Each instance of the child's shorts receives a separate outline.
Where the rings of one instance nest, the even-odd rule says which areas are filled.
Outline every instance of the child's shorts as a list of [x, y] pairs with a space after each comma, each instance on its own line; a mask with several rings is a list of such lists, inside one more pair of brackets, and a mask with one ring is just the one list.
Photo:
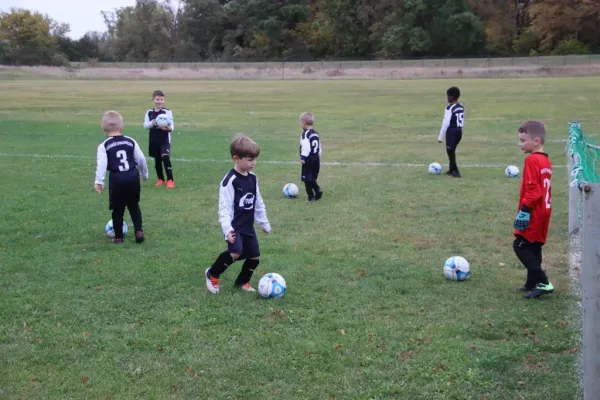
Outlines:
[[301, 177], [302, 182], [308, 182], [317, 181], [320, 170], [320, 161], [318, 157], [314, 159], [311, 157], [306, 159], [304, 164], [302, 164]]
[[163, 155], [170, 155], [170, 142], [167, 140], [165, 140], [161, 142], [150, 142], [149, 145], [149, 156], [156, 159], [160, 159]]
[[240, 260], [250, 258], [258, 258], [260, 255], [260, 251], [258, 241], [256, 235], [249, 235], [238, 233], [236, 233], [236, 238], [233, 244], [228, 241], [226, 241], [228, 248], [228, 252], [233, 253], [240, 254]]

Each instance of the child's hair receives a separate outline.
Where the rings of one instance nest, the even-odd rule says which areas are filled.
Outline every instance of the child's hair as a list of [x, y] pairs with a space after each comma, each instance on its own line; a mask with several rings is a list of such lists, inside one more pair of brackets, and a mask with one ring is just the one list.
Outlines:
[[163, 91], [161, 90], [155, 90], [153, 93], [152, 97], [153, 99], [158, 96], [163, 97], [165, 96]]
[[314, 115], [310, 112], [305, 112], [300, 115], [300, 121], [310, 126], [314, 125], [314, 121], [315, 121]]
[[545, 126], [542, 122], [538, 121], [527, 121], [518, 128], [518, 132], [528, 134], [532, 138], [540, 138], [541, 145], [545, 143], [546, 131]]
[[122, 131], [124, 127], [123, 117], [119, 112], [111, 110], [104, 112], [101, 122], [101, 128], [106, 132], [111, 132]]
[[447, 90], [447, 95], [450, 99], [450, 97], [456, 100], [458, 100], [460, 97], [460, 91], [458, 87], [452, 87]]
[[258, 157], [260, 153], [260, 149], [257, 143], [254, 142], [250, 137], [243, 135], [239, 135], [233, 139], [230, 148], [231, 157], [236, 156], [239, 158], [249, 158], [254, 159]]

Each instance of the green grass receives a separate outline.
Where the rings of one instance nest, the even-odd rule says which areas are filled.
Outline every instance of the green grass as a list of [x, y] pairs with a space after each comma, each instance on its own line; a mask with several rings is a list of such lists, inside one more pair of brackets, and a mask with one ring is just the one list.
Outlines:
[[[577, 356], [568, 350], [578, 346], [578, 319], [568, 277], [566, 228], [567, 186], [564, 150], [568, 120], [581, 120], [587, 134], [600, 132], [597, 116], [600, 78], [540, 80], [460, 80], [466, 112], [466, 132], [457, 154], [463, 180], [428, 175], [425, 168], [353, 165], [323, 166], [320, 181], [326, 196], [317, 204], [281, 198], [284, 183], [299, 183], [299, 164], [274, 164], [266, 161], [297, 161], [300, 112], [315, 111], [326, 162], [447, 163], [443, 146], [436, 143], [448, 81], [252, 82], [2, 81], [0, 169], [3, 173], [0, 221], [0, 397], [36, 399], [107, 398], [294, 399], [570, 399], [578, 393]], [[122, 247], [111, 246], [102, 234], [109, 217], [107, 197], [93, 192], [96, 147], [104, 137], [98, 126], [102, 112], [112, 108], [124, 113], [127, 133], [147, 151], [147, 134], [140, 126], [154, 86], [162, 86], [176, 118], [173, 157], [208, 161], [173, 161], [177, 189], [153, 188], [154, 173], [143, 187], [141, 204], [147, 241], [141, 246], [129, 241]], [[213, 297], [204, 288], [203, 271], [224, 248], [217, 219], [218, 183], [230, 167], [227, 142], [238, 132], [250, 134], [262, 147], [256, 170], [275, 234], [260, 237], [262, 260], [253, 282], [264, 272], [280, 272], [288, 281], [288, 294], [272, 302], [232, 290], [239, 263], [223, 274], [221, 294]], [[546, 147], [554, 164], [553, 215], [548, 242], [544, 249], [545, 265], [557, 290], [552, 297], [527, 302], [515, 291], [526, 275], [512, 251], [511, 226], [517, 206], [519, 181], [504, 178], [503, 168], [468, 167], [472, 164], [523, 165], [515, 131], [519, 124], [530, 117], [545, 120], [551, 140]], [[471, 262], [472, 278], [464, 283], [447, 282], [441, 273], [444, 260], [452, 254], [461, 254]]]

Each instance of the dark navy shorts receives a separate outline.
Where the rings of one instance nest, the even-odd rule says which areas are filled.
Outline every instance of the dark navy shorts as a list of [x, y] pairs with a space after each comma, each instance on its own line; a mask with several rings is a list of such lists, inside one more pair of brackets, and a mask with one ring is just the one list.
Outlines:
[[109, 209], [112, 210], [115, 208], [122, 208], [139, 203], [140, 199], [141, 186], [140, 183], [139, 176], [135, 170], [136, 173], [125, 176], [116, 176], [111, 174], [109, 181]]
[[301, 177], [302, 182], [310, 182], [317, 181], [320, 170], [320, 161], [319, 157], [314, 158], [310, 157], [306, 159], [304, 164], [302, 164]]
[[260, 251], [258, 241], [256, 235], [248, 235], [236, 233], [236, 238], [233, 244], [228, 241], [226, 241], [228, 248], [228, 252], [233, 253], [240, 254], [240, 260], [250, 258], [258, 258], [260, 255]]
[[170, 155], [170, 143], [167, 139], [163, 141], [159, 142], [150, 142], [149, 145], [149, 156], [156, 159], [160, 159], [163, 155]]
[[448, 130], [446, 134], [446, 144], [447, 150], [451, 151], [456, 149], [462, 138], [462, 130], [460, 129], [454, 130], [456, 129], [448, 129]]

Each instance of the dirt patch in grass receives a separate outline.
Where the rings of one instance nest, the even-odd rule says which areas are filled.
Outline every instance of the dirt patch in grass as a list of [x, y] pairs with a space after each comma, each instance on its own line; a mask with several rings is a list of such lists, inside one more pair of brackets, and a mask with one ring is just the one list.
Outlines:
[[99, 67], [66, 68], [41, 66], [25, 67], [0, 66], [0, 76], [18, 73], [23, 74], [32, 73], [50, 78], [79, 79], [85, 80], [100, 79], [135, 80], [161, 79], [170, 80], [357, 80], [380, 79], [412, 79], [501, 78], [591, 76], [600, 75], [600, 65], [585, 65], [552, 67], [548, 66], [516, 66], [481, 68], [436, 67], [415, 67], [395, 68], [391, 67], [375, 68], [371, 67], [342, 69], [338, 68], [317, 67], [297, 68], [266, 67], [262, 65], [258, 67], [234, 67], [218, 68], [207, 66], [156, 68], [133, 68]]

